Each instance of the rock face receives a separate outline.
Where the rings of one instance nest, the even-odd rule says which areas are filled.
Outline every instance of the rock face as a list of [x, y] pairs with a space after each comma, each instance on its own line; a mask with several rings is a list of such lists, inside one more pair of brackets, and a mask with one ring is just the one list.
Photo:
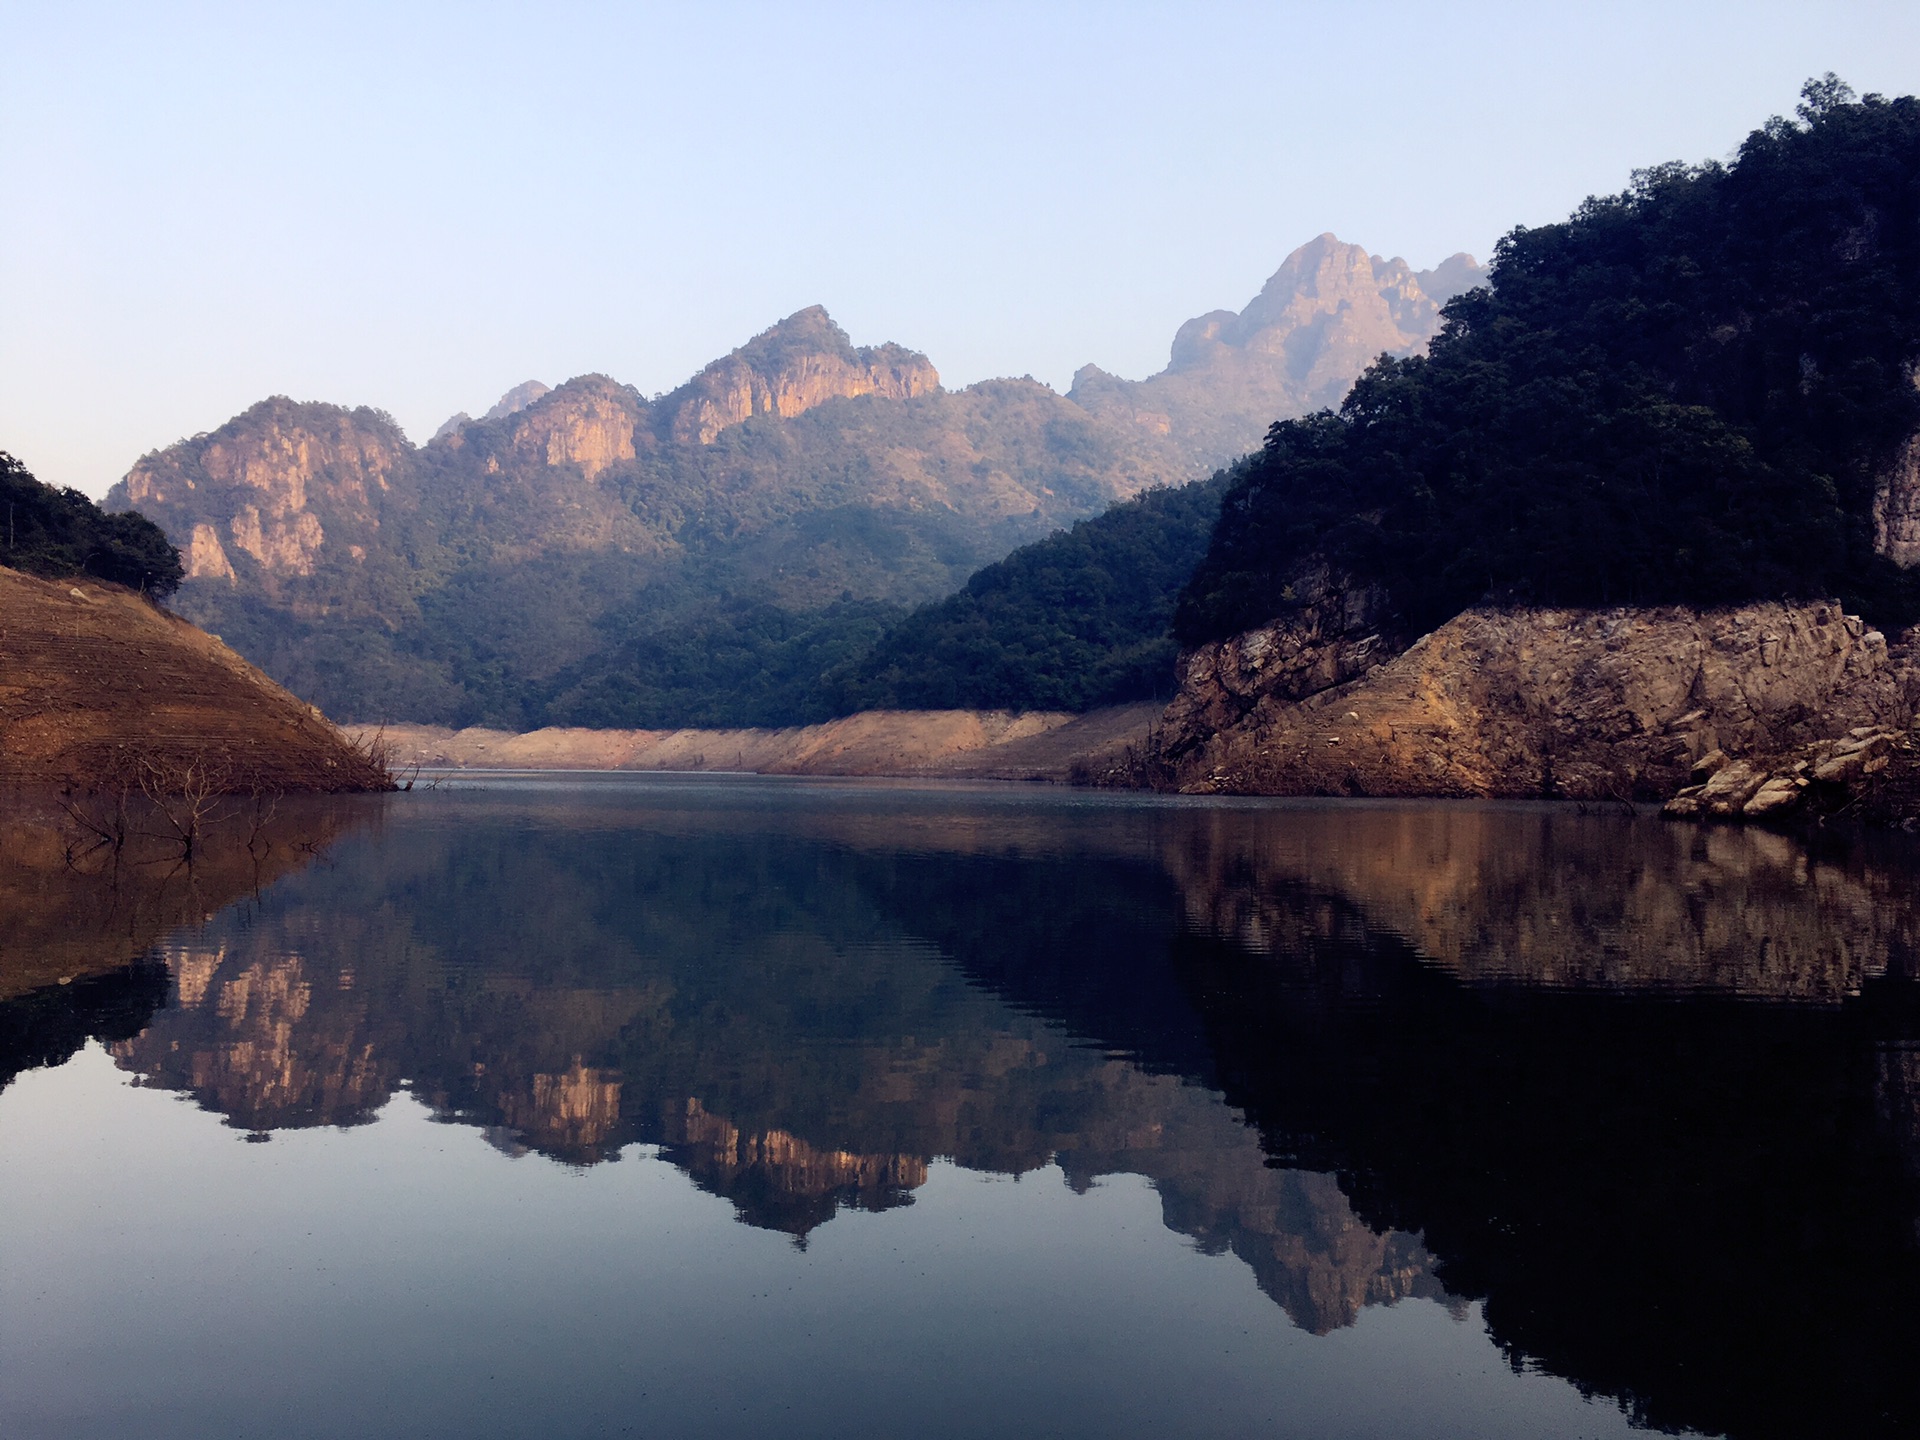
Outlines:
[[1175, 755], [1184, 755], [1206, 737], [1235, 730], [1263, 704], [1284, 706], [1353, 680], [1403, 650], [1406, 642], [1384, 590], [1359, 586], [1318, 564], [1293, 584], [1298, 606], [1266, 625], [1183, 657], [1183, 685], [1168, 714], [1169, 740]]
[[412, 459], [412, 446], [391, 419], [375, 411], [299, 404], [279, 396], [255, 406], [220, 429], [142, 458], [109, 497], [109, 509], [137, 508], [161, 522], [182, 549], [189, 579], [237, 583], [236, 559], [271, 593], [287, 577], [313, 575], [322, 546], [331, 539], [336, 551], [364, 545], [378, 523], [383, 497]]
[[118, 587], [90, 582], [44, 581], [0, 567], [0, 783], [43, 782], [91, 788], [211, 790], [217, 792], [328, 792], [392, 788], [386, 773], [320, 716], [245, 662], [219, 641]]
[[857, 349], [822, 307], [814, 306], [794, 314], [708, 367], [661, 402], [663, 429], [676, 442], [707, 445], [724, 429], [762, 414], [791, 418], [829, 400], [875, 395], [899, 401], [934, 392], [939, 387], [939, 375], [925, 356], [891, 343]]
[[1688, 783], [1663, 808], [1669, 818], [1752, 821], [1776, 824], [1795, 820], [1846, 817], [1872, 822], [1912, 826], [1920, 817], [1920, 747], [1912, 730], [1886, 725], [1854, 726], [1840, 737], [1806, 743], [1785, 754], [1734, 760], [1718, 749], [1695, 763]]
[[1908, 438], [1900, 450], [1893, 465], [1878, 481], [1873, 505], [1876, 550], [1899, 565], [1910, 567], [1920, 562], [1920, 432]]
[[1486, 271], [1464, 253], [1429, 271], [1415, 272], [1401, 259], [1383, 260], [1328, 233], [1295, 250], [1242, 312], [1216, 311], [1190, 320], [1177, 332], [1167, 370], [1143, 382], [1128, 382], [1088, 365], [1076, 374], [1070, 396], [1091, 412], [1167, 437], [1185, 454], [1214, 466], [1257, 446], [1271, 422], [1338, 404], [1356, 377], [1382, 352], [1402, 356], [1420, 349], [1439, 331], [1439, 307], [1451, 296], [1484, 282]]
[[1303, 617], [1208, 646], [1187, 657], [1182, 690], [1166, 714], [1159, 752], [1165, 779], [1184, 789], [1268, 793], [1665, 799], [1690, 782], [1697, 763], [1733, 756], [1753, 761], [1719, 770], [1714, 782], [1745, 805], [1769, 778], [1765, 760], [1860, 727], [1910, 724], [1917, 691], [1911, 655], [1833, 604], [1762, 604], [1705, 613], [1681, 608], [1592, 610], [1478, 609], [1466, 612], [1396, 655], [1366, 627], [1367, 601], [1333, 591]]

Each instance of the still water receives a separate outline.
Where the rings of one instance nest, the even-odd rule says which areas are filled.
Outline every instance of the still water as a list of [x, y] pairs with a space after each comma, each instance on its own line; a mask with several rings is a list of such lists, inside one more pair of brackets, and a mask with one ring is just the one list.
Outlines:
[[786, 1435], [1611, 1436], [1648, 1428], [1743, 1436], [1903, 1434], [1920, 1425], [1919, 845], [1896, 839], [1813, 852], [1779, 837], [1534, 806], [1194, 802], [1039, 790], [668, 777], [508, 780], [253, 817], [194, 865], [67, 863], [55, 840], [16, 823], [0, 846], [0, 1433], [9, 1437]]

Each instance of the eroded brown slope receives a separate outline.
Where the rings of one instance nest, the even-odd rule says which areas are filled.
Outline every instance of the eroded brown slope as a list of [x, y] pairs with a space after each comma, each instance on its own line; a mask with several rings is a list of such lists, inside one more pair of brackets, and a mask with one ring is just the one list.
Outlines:
[[221, 791], [330, 792], [389, 788], [386, 774], [327, 721], [209, 635], [119, 587], [88, 581], [46, 581], [0, 567], [0, 783], [158, 784], [175, 789], [184, 781]]

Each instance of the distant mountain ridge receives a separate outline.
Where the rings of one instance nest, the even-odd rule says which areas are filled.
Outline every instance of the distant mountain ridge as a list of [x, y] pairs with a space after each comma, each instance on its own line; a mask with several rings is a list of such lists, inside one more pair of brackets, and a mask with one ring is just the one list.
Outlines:
[[1217, 310], [1185, 322], [1175, 336], [1167, 369], [1142, 382], [1125, 381], [1089, 364], [1076, 373], [1069, 397], [1089, 412], [1165, 438], [1174, 452], [1208, 469], [1257, 447], [1270, 423], [1338, 404], [1356, 376], [1382, 353], [1401, 356], [1421, 351], [1438, 331], [1444, 302], [1486, 282], [1487, 269], [1462, 252], [1430, 270], [1415, 272], [1401, 259], [1384, 260], [1327, 232], [1293, 252], [1242, 311]]
[[1193, 479], [1256, 444], [1268, 425], [1344, 385], [1383, 348], [1400, 354], [1423, 345], [1439, 308], [1432, 294], [1480, 273], [1464, 256], [1421, 275], [1326, 235], [1295, 252], [1245, 312], [1206, 315], [1182, 328], [1166, 373], [1136, 384], [1087, 368], [1065, 397], [1032, 380], [994, 380], [948, 391], [928, 357], [895, 343], [857, 347], [820, 306], [798, 311], [656, 399], [602, 374], [515, 387], [479, 419], [457, 414], [419, 447], [382, 411], [268, 398], [211, 432], [142, 457], [107, 500], [153, 517], [182, 550], [188, 576], [176, 604], [295, 690], [343, 718], [502, 725], [789, 724], [819, 665], [847, 660], [907, 607], [950, 593], [977, 567], [1145, 489]]

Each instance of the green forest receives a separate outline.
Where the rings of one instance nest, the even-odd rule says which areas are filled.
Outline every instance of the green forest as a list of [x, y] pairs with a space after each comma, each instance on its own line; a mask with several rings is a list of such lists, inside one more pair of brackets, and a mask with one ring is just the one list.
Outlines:
[[84, 494], [71, 488], [56, 489], [41, 482], [14, 456], [0, 451], [0, 564], [44, 578], [88, 577], [124, 585], [160, 600], [177, 588], [184, 576], [180, 556], [159, 527], [137, 512], [106, 513]]
[[1176, 634], [1188, 645], [1240, 631], [1286, 610], [1292, 579], [1313, 556], [1388, 589], [1415, 634], [1478, 602], [1595, 605], [1831, 596], [1885, 624], [1920, 619], [1917, 579], [1874, 553], [1873, 487], [1920, 420], [1920, 100], [1854, 96], [1831, 75], [1806, 86], [1796, 120], [1774, 119], [1749, 136], [1729, 163], [1660, 166], [1638, 173], [1623, 194], [1589, 200], [1564, 223], [1513, 230], [1497, 248], [1490, 286], [1453, 299], [1427, 356], [1376, 362], [1337, 410], [1279, 423], [1225, 498], [1212, 543], [1177, 605]]
[[[985, 708], [1078, 710], [1171, 694], [1176, 651], [1170, 628], [1175, 600], [1206, 548], [1230, 473], [1205, 481], [1153, 490], [1020, 549], [975, 573], [958, 593], [915, 608], [845, 595], [822, 606], [781, 606], [762, 589], [717, 587], [702, 575], [659, 581], [592, 621], [586, 659], [558, 670], [530, 696], [524, 679], [551, 627], [481, 634], [458, 591], [435, 599], [447, 612], [434, 618], [467, 693], [526, 723], [625, 728], [796, 724], [872, 708]], [[548, 593], [591, 587], [602, 562], [575, 561], [566, 567], [544, 562], [523, 583]], [[325, 644], [318, 626], [308, 644]]]
[[870, 651], [822, 678], [824, 697], [833, 714], [873, 708], [983, 708], [1079, 710], [1171, 695], [1177, 654], [1170, 627], [1175, 600], [1206, 549], [1231, 472], [1222, 472], [1209, 480], [1149, 491], [981, 569], [954, 596], [921, 607], [886, 633]]

